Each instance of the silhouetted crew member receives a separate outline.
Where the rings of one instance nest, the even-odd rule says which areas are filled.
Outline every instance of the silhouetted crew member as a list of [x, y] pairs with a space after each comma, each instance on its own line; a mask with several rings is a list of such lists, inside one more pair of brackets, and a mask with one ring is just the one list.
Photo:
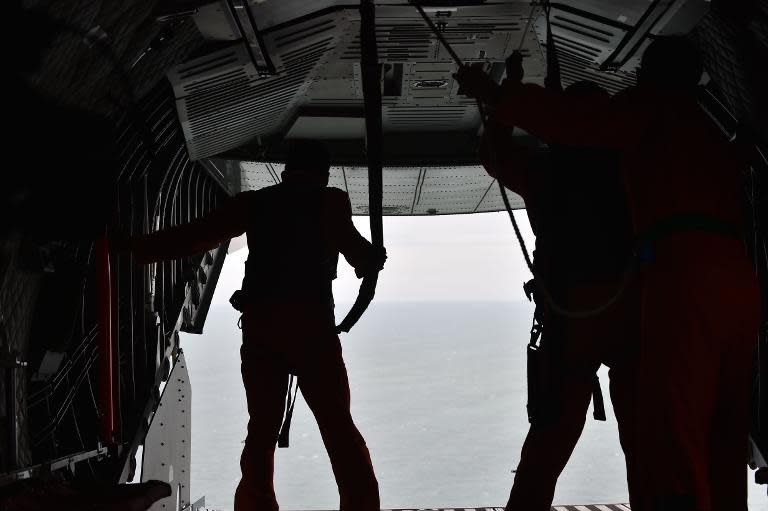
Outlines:
[[329, 176], [329, 157], [322, 145], [308, 141], [296, 142], [287, 157], [282, 183], [259, 190], [240, 193], [223, 206], [205, 217], [189, 224], [143, 237], [133, 242], [134, 255], [143, 262], [174, 258], [212, 248], [231, 238], [247, 232], [249, 251], [243, 284], [243, 344], [241, 349], [242, 371], [250, 417], [247, 436], [241, 459], [242, 477], [235, 496], [235, 511], [278, 510], [273, 485], [274, 452], [285, 408], [289, 373], [297, 375], [302, 394], [316, 418], [339, 488], [342, 511], [379, 511], [378, 487], [367, 447], [351, 416], [349, 386], [339, 339], [335, 332], [331, 281], [335, 278], [338, 253], [342, 253], [359, 276], [382, 269], [386, 256], [361, 236], [352, 223], [350, 202], [346, 192], [327, 187]]
[[637, 368], [635, 450], [637, 457], [631, 488], [642, 500], [634, 509], [746, 510], [745, 464], [747, 453], [748, 417], [748, 380], [760, 319], [757, 280], [744, 248], [740, 194], [743, 164], [721, 131], [696, 102], [694, 92], [702, 71], [699, 54], [683, 37], [658, 37], [644, 53], [636, 86], [608, 100], [596, 97], [575, 101], [565, 95], [530, 84], [510, 84], [502, 90], [476, 71], [464, 70], [458, 76], [464, 87], [494, 106], [494, 120], [519, 127], [549, 143], [612, 148], [619, 150], [642, 265], [641, 344]]
[[[535, 262], [537, 277], [560, 306], [579, 311], [595, 309], [609, 300], [624, 286], [624, 274], [632, 252], [631, 225], [619, 168], [618, 154], [611, 150], [552, 145], [548, 151], [520, 144], [507, 127], [488, 122], [481, 150], [481, 159], [489, 174], [523, 198], [536, 239]], [[571, 455], [583, 429], [592, 394], [599, 385], [596, 373], [602, 362], [610, 367], [611, 396], [618, 419], [623, 448], [629, 449], [627, 441], [632, 422], [628, 412], [632, 392], [630, 365], [636, 349], [637, 325], [636, 290], [630, 285], [616, 303], [601, 313], [585, 318], [566, 318], [552, 311], [543, 296], [537, 295], [537, 315], [544, 327], [539, 352], [543, 366], [529, 369], [537, 379], [529, 392], [529, 414], [531, 426], [525, 441], [507, 506], [507, 511], [550, 511], [557, 480]], [[573, 98], [609, 95], [594, 82], [576, 82], [564, 91]]]

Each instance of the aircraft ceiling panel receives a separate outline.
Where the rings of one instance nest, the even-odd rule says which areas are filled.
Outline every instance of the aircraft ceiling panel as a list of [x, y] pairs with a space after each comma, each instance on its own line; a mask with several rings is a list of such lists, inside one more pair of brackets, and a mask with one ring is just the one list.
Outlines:
[[347, 190], [347, 182], [345, 168], [338, 166], [333, 166], [330, 171], [329, 186], [338, 188], [342, 190]]
[[[550, 18], [553, 36], [561, 63], [564, 85], [580, 80], [593, 80], [613, 94], [634, 84], [636, 80], [635, 71], [640, 61], [640, 57], [650, 40], [648, 36], [687, 33], [698, 23], [709, 10], [711, 4], [706, 0], [670, 0], [651, 2], [635, 2], [628, 0], [611, 1], [601, 0], [567, 0], [553, 5]], [[545, 19], [539, 18], [537, 25], [537, 31], [542, 42], [546, 33]]]
[[388, 167], [383, 174], [384, 187], [383, 200], [385, 214], [390, 215], [404, 215], [413, 214], [415, 194], [420, 176], [424, 169], [416, 167]]
[[[356, 6], [341, 6], [337, 9], [322, 10], [323, 5], [307, 2], [300, 8], [298, 3], [265, 1], [251, 6], [254, 23], [251, 27], [241, 12], [235, 18], [224, 2], [200, 11], [195, 18], [205, 35], [226, 47], [178, 65], [169, 75], [177, 101], [177, 107], [191, 157], [195, 159], [209, 157], [250, 144], [261, 146], [263, 140], [281, 139], [298, 117], [309, 115], [333, 117], [360, 115], [363, 103], [360, 66], [359, 13]], [[385, 132], [477, 132], [479, 116], [473, 100], [458, 94], [458, 86], [452, 76], [457, 67], [411, 4], [377, 6], [377, 42], [382, 69], [383, 121]], [[542, 83], [544, 75], [544, 59], [531, 18], [541, 10], [525, 1], [475, 6], [449, 7], [440, 16], [432, 9], [431, 15], [438, 23], [444, 36], [466, 62], [487, 66], [497, 80], [502, 79], [505, 57], [522, 45], [522, 51], [530, 57], [525, 60], [527, 80]], [[294, 17], [270, 28], [268, 20], [287, 16], [290, 11]], [[274, 72], [265, 68], [265, 54], [274, 63]], [[232, 41], [233, 30], [243, 32], [242, 40]], [[308, 5], [312, 10], [307, 16], [301, 17]]]
[[[501, 211], [505, 209], [504, 203], [499, 190], [498, 183], [494, 182], [477, 208], [476, 212], [488, 212]], [[508, 198], [513, 209], [522, 209], [526, 207], [522, 197], [508, 190], [507, 193]]]
[[[383, 209], [385, 215], [412, 215], [414, 196], [419, 177], [420, 168], [414, 167], [385, 167], [383, 173]], [[368, 171], [366, 166], [344, 166], [342, 168], [351, 202], [353, 214], [368, 214]]]
[[[400, 216], [458, 214], [504, 210], [504, 206], [494, 180], [488, 176], [483, 167], [479, 165], [460, 166], [384, 166], [383, 177], [383, 213], [388, 216]], [[368, 215], [368, 185], [367, 166], [331, 166], [329, 185], [349, 192], [353, 215]], [[279, 163], [265, 162], [241, 162], [241, 186], [243, 191], [256, 190], [279, 183], [283, 165]], [[514, 208], [524, 208], [522, 200], [510, 191], [510, 199]]]
[[[275, 33], [268, 39], [269, 53], [274, 59], [276, 70], [275, 74], [266, 73], [257, 67], [253, 46], [236, 42], [224, 48], [181, 64], [169, 73], [177, 103], [177, 108], [191, 158], [198, 159], [214, 155], [245, 144], [257, 137], [267, 136], [286, 129], [298, 105], [297, 98], [302, 97], [318, 68], [324, 64], [329, 52], [337, 43], [339, 14], [330, 13]], [[219, 11], [219, 16], [225, 16], [225, 11]]]
[[283, 165], [269, 162], [241, 162], [241, 191], [256, 190], [279, 183]]
[[345, 166], [343, 167], [332, 167], [332, 173], [340, 171], [344, 177], [345, 188], [349, 195], [353, 214], [360, 215], [368, 214], [368, 187], [367, 168], [360, 166]]
[[493, 180], [481, 166], [457, 166], [453, 167], [427, 167], [424, 173], [414, 209], [415, 214], [449, 214], [469, 212], [474, 212]]
[[[356, 4], [328, 0], [308, 2], [297, 0], [231, 0], [201, 8], [195, 17], [200, 32], [219, 49], [180, 65], [169, 74], [175, 90], [179, 114], [192, 159], [209, 157], [244, 147], [259, 148], [281, 140], [300, 116], [349, 117], [361, 116], [363, 101], [360, 66], [359, 12]], [[384, 133], [476, 133], [480, 118], [472, 101], [458, 94], [458, 87], [452, 76], [457, 66], [410, 3], [378, 2], [376, 37], [382, 76]], [[581, 80], [594, 80], [613, 94], [635, 83], [638, 57], [652, 35], [689, 31], [710, 8], [707, 0], [670, 0], [649, 2], [596, 0], [553, 2], [550, 19], [565, 85]], [[483, 65], [497, 81], [504, 76], [504, 60], [513, 50], [523, 50], [526, 82], [542, 83], [546, 71], [543, 45], [547, 29], [540, 5], [524, 1], [505, 1], [468, 5], [431, 7], [426, 10], [446, 40], [467, 65]], [[424, 159], [439, 162], [439, 148], [425, 149]]]
[[557, 5], [563, 5], [579, 9], [600, 16], [613, 20], [629, 24], [635, 24], [640, 20], [647, 8], [650, 2], [639, 2], [635, 0], [560, 0]]

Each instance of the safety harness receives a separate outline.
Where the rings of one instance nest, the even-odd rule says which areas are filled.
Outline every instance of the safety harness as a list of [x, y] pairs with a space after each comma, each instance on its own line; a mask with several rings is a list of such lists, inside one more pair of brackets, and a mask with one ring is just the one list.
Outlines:
[[647, 263], [653, 261], [656, 256], [656, 245], [660, 241], [676, 234], [691, 232], [703, 232], [737, 240], [743, 242], [743, 235], [737, 227], [731, 223], [704, 213], [681, 213], [658, 220], [636, 237], [635, 256], [639, 263]]

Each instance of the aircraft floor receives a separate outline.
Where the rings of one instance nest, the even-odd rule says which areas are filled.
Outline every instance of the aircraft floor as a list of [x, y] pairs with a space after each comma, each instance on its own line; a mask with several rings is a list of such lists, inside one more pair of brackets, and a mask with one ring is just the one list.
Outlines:
[[[590, 505], [559, 505], [551, 508], [552, 511], [631, 511], [629, 504], [594, 504]], [[504, 507], [483, 507], [479, 508], [406, 508], [386, 510], [381, 511], [504, 511]], [[203, 508], [199, 511], [215, 511]]]

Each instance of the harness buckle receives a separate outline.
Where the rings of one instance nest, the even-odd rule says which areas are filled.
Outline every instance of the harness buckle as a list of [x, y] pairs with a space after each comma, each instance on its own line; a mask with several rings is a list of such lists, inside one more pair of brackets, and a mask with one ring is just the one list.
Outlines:
[[534, 301], [536, 285], [535, 279], [531, 279], [523, 284], [523, 288], [525, 295], [529, 301], [529, 302]]

